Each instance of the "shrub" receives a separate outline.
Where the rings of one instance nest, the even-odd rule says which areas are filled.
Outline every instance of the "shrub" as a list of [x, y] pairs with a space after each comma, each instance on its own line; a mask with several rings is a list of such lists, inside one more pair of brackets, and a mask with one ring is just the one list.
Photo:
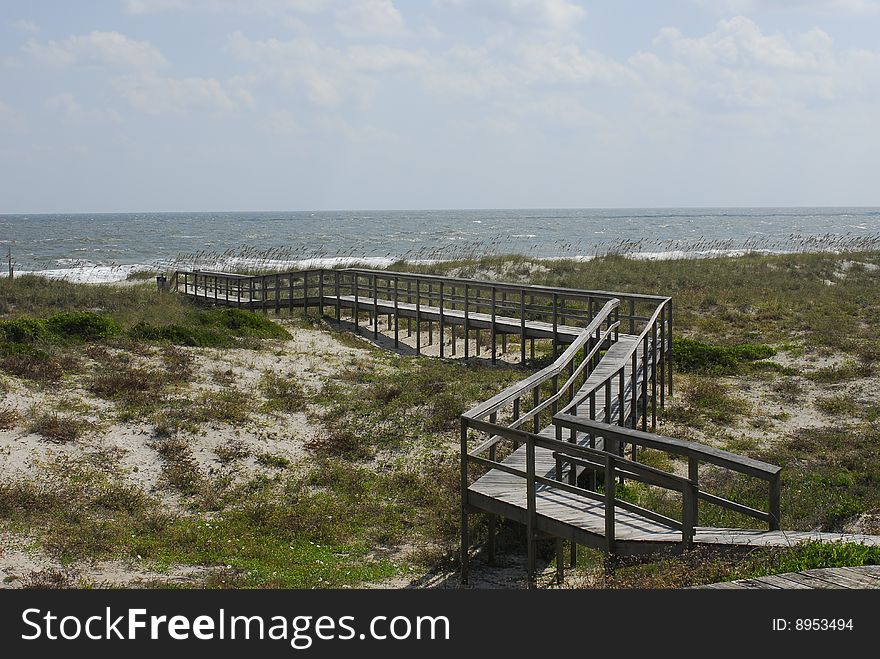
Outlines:
[[48, 331], [45, 320], [30, 318], [19, 318], [14, 320], [0, 321], [0, 337], [5, 341], [15, 343], [34, 343], [48, 339]]
[[372, 456], [372, 449], [364, 438], [350, 428], [342, 427], [327, 428], [326, 430], [304, 444], [307, 449], [323, 457], [345, 457], [351, 459], [364, 459]]
[[153, 341], [162, 341], [178, 345], [193, 347], [229, 347], [232, 343], [230, 339], [219, 332], [208, 328], [192, 328], [175, 324], [164, 325], [160, 326], [141, 321], [129, 330], [129, 336], [135, 339]]
[[265, 338], [286, 339], [291, 337], [289, 332], [263, 315], [234, 308], [226, 308], [205, 312], [200, 319], [203, 324], [222, 328], [229, 330], [231, 334], [238, 336], [246, 336], [254, 338]]
[[150, 396], [161, 390], [165, 383], [166, 378], [160, 371], [143, 368], [133, 367], [129, 365], [116, 363], [99, 370], [93, 375], [87, 387], [90, 392], [106, 399], [135, 403], [144, 401]]
[[734, 371], [745, 362], [752, 362], [770, 357], [776, 354], [776, 350], [770, 346], [755, 344], [740, 344], [732, 346], [726, 346], [714, 345], [687, 338], [673, 339], [673, 364], [682, 371]]
[[80, 340], [84, 341], [109, 338], [121, 333], [121, 327], [112, 317], [91, 312], [63, 312], [51, 316], [46, 322], [46, 326], [51, 333], [62, 338]]
[[80, 312], [64, 312], [55, 314], [46, 319], [30, 318], [26, 317], [0, 322], [0, 337], [9, 342], [31, 344], [39, 342], [55, 343], [73, 340], [84, 341], [108, 338], [119, 334], [122, 328], [109, 316], [85, 311]]
[[43, 413], [34, 418], [28, 428], [30, 432], [35, 433], [52, 442], [61, 443], [73, 442], [82, 436], [88, 424], [73, 417], [60, 415], [56, 413]]
[[0, 343], [0, 368], [11, 374], [39, 382], [55, 382], [61, 379], [65, 371], [76, 366], [76, 360], [68, 356], [55, 354], [41, 348], [26, 344], [8, 343], [4, 345]]

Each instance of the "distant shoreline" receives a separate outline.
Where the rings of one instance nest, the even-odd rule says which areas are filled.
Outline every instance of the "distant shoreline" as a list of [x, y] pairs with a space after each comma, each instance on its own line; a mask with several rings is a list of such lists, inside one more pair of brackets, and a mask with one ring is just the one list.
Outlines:
[[[339, 256], [284, 260], [232, 257], [225, 260], [210, 257], [190, 260], [182, 259], [176, 262], [160, 261], [148, 264], [88, 265], [76, 267], [39, 270], [15, 270], [15, 276], [35, 275], [53, 279], [85, 284], [110, 284], [136, 280], [146, 280], [151, 277], [135, 276], [139, 274], [166, 272], [177, 269], [200, 269], [227, 272], [270, 271], [282, 272], [321, 268], [358, 267], [385, 269], [396, 263], [422, 266], [478, 260], [482, 258], [495, 259], [527, 260], [534, 262], [585, 262], [604, 257], [613, 256], [642, 261], [652, 261], [727, 258], [739, 258], [750, 255], [777, 256], [796, 254], [831, 254], [854, 253], [877, 251], [879, 244], [862, 249], [773, 250], [767, 249], [721, 249], [650, 251], [623, 253], [613, 252], [591, 255], [557, 256], [530, 256], [516, 253], [483, 255], [470, 258], [426, 259]], [[0, 279], [9, 275], [5, 269], [0, 272]]]

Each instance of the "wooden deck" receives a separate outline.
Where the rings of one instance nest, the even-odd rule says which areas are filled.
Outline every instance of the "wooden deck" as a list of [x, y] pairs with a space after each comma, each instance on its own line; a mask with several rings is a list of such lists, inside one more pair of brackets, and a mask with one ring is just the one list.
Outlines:
[[[202, 272], [176, 272], [172, 289], [215, 304], [266, 312], [309, 308], [340, 321], [346, 314], [355, 327], [393, 338], [395, 347], [406, 338], [421, 353], [426, 325], [429, 344], [437, 332], [440, 357], [459, 354], [468, 359], [488, 339], [492, 362], [506, 350], [510, 336], [524, 366], [538, 341], [550, 345], [554, 362], [461, 415], [462, 581], [467, 581], [468, 515], [475, 513], [489, 514], [488, 554], [493, 557], [496, 522], [500, 516], [527, 527], [530, 576], [535, 574], [535, 541], [540, 534], [557, 538], [557, 571], [562, 579], [562, 540], [570, 541], [572, 563], [579, 545], [602, 549], [612, 555], [644, 554], [699, 545], [732, 547], [787, 546], [806, 541], [845, 541], [880, 546], [880, 536], [782, 531], [780, 524], [780, 467], [691, 442], [654, 434], [659, 410], [672, 392], [672, 300], [661, 296], [531, 286], [386, 271], [344, 269], [250, 276]], [[767, 482], [767, 507], [761, 510], [708, 492], [700, 484], [700, 464], [708, 464]], [[673, 518], [617, 497], [616, 484], [632, 480], [681, 495], [681, 514]], [[700, 527], [698, 502], [720, 506], [767, 524], [768, 530]], [[647, 448], [688, 459], [687, 476], [664, 472], [638, 462], [638, 451]], [[784, 577], [791, 582], [811, 577]], [[857, 580], [852, 574], [837, 579]]]
[[814, 569], [796, 572], [704, 585], [697, 588], [710, 589], [762, 589], [766, 590], [793, 589], [880, 589], [880, 566], [861, 566], [857, 567], [831, 568]]

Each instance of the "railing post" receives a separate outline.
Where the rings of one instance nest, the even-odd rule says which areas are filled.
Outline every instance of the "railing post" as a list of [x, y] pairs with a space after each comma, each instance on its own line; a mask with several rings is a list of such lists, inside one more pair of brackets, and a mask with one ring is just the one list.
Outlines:
[[496, 363], [496, 352], [497, 348], [496, 339], [496, 288], [492, 285], [491, 292], [491, 302], [492, 306], [491, 311], [491, 349], [492, 353], [491, 358], [491, 362], [494, 366]]
[[691, 548], [695, 532], [697, 512], [697, 497], [696, 486], [693, 482], [689, 481], [684, 484], [683, 490], [682, 533], [682, 541], [685, 548]]
[[659, 317], [660, 327], [659, 338], [661, 349], [659, 363], [659, 380], [660, 384], [659, 388], [660, 404], [661, 409], [665, 407], [666, 375], [666, 364], [667, 360], [666, 345], [666, 315], [664, 310]]
[[[512, 421], [515, 422], [519, 420], [520, 416], [520, 398], [518, 397], [514, 399], [513, 404]], [[520, 445], [518, 440], [514, 440], [514, 450], [518, 449]]]
[[[688, 478], [693, 485], [695, 492], [698, 491], [699, 485], [699, 462], [696, 456], [689, 456], [688, 461]], [[699, 524], [699, 518], [698, 501], [695, 494], [693, 506], [693, 525], [695, 526]]]
[[[412, 281], [409, 279], [407, 279], [407, 304], [412, 304]], [[407, 338], [411, 337], [412, 331], [412, 318], [408, 316], [407, 319]]]
[[639, 396], [637, 372], [638, 366], [637, 346], [632, 352], [631, 363], [631, 428], [636, 429], [638, 422], [638, 402]]
[[673, 338], [673, 304], [671, 298], [667, 302], [668, 311], [667, 332], [667, 340], [666, 351], [668, 362], [668, 393], [671, 397], [673, 394], [673, 368], [672, 364], [673, 356], [672, 348]]
[[529, 587], [534, 587], [536, 576], [536, 536], [537, 528], [535, 465], [535, 444], [531, 436], [527, 436], [526, 460], [527, 464], [527, 506], [528, 510], [527, 523], [527, 542], [528, 546], [527, 559], [527, 567]]
[[467, 283], [464, 286], [464, 358], [467, 362], [469, 358], [469, 287]]
[[606, 547], [607, 553], [612, 556], [616, 554], [615, 529], [615, 481], [614, 472], [615, 458], [609, 452], [605, 457], [605, 481], [604, 485], [605, 501], [605, 525]]
[[334, 285], [335, 307], [336, 320], [337, 324], [341, 322], [341, 303], [340, 276], [340, 272], [338, 269], [334, 271]]
[[[431, 346], [433, 345], [433, 327], [432, 322], [429, 317], [428, 324], [428, 345]], [[428, 306], [431, 307], [433, 299], [433, 285], [429, 280], [428, 287], [427, 298], [428, 302]]]
[[629, 300], [629, 333], [634, 336], [635, 333], [635, 301], [632, 297]]
[[399, 344], [399, 305], [398, 301], [399, 297], [399, 281], [397, 276], [394, 276], [394, 282], [394, 345], [396, 349]]
[[373, 312], [373, 335], [376, 339], [378, 335], [378, 298], [377, 275], [373, 274], [372, 277]]
[[274, 290], [275, 298], [275, 314], [279, 316], [280, 310], [281, 297], [280, 282], [280, 275], [276, 274], [274, 278], [274, 282], [275, 292]]
[[292, 317], [293, 313], [293, 273], [291, 272], [287, 277], [287, 310]]
[[445, 338], [444, 327], [444, 285], [443, 281], [440, 281], [439, 286], [439, 329], [438, 327], [439, 335], [439, 356], [444, 358], [444, 348], [445, 350], [444, 342]]
[[[540, 385], [533, 387], [533, 408], [537, 408], [540, 403]], [[533, 432], [537, 434], [540, 429], [540, 421], [539, 423], [540, 412], [538, 412], [532, 417], [533, 425]]]
[[352, 284], [354, 298], [353, 309], [353, 313], [354, 329], [355, 333], [358, 333], [359, 329], [359, 274], [354, 272], [353, 279], [353, 286]]
[[658, 354], [657, 337], [657, 324], [656, 320], [652, 325], [651, 369], [651, 411], [652, 415], [651, 426], [652, 432], [656, 430], [657, 416], [657, 358]]
[[648, 337], [646, 332], [642, 342], [642, 382], [641, 380], [642, 389], [641, 393], [642, 397], [642, 430], [647, 432], [648, 398], [648, 392], [647, 388], [648, 384]]
[[611, 413], [611, 380], [610, 378], [605, 381], [605, 409], [604, 422], [610, 425], [612, 424]]
[[770, 517], [769, 528], [772, 531], [779, 530], [781, 522], [781, 512], [780, 508], [781, 490], [781, 472], [778, 472], [769, 479], [769, 513]]
[[318, 315], [319, 319], [323, 319], [324, 299], [324, 269], [320, 269], [318, 272], [319, 276], [318, 296], [319, 298], [318, 311]]
[[415, 311], [416, 347], [417, 355], [419, 355], [421, 350], [421, 284], [420, 280], [416, 280], [416, 296]]
[[553, 337], [553, 358], [555, 359], [558, 355], [558, 294], [554, 292], [552, 296], [552, 315]]
[[[461, 514], [461, 553], [460, 557], [461, 567], [461, 584], [467, 584], [469, 563], [468, 559], [469, 545], [468, 520], [468, 444], [467, 440], [468, 434], [467, 422], [465, 417], [460, 417], [460, 447], [461, 463], [460, 486]], [[395, 278], [395, 303], [397, 295]]]
[[620, 312], [619, 303], [614, 309], [614, 321], [615, 325], [614, 334], [614, 338], [615, 342], [619, 340], [619, 330]]
[[526, 334], [525, 303], [525, 292], [523, 288], [520, 291], [520, 354], [521, 358], [520, 365], [524, 367], [526, 359]]

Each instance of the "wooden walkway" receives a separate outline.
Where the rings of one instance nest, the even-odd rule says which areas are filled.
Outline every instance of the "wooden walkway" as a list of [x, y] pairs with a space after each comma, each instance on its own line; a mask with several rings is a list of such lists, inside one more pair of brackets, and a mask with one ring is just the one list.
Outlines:
[[763, 589], [767, 590], [788, 589], [880, 589], [880, 566], [861, 566], [857, 567], [831, 568], [814, 569], [796, 572], [704, 585], [697, 588], [710, 589]]
[[[563, 576], [563, 542], [569, 540], [571, 565], [575, 563], [578, 544], [601, 549], [611, 556], [645, 554], [700, 545], [733, 547], [786, 546], [806, 541], [846, 541], [880, 546], [880, 536], [782, 531], [780, 523], [781, 467], [695, 443], [654, 434], [659, 410], [673, 390], [671, 356], [673, 321], [670, 297], [532, 286], [386, 271], [344, 269], [248, 276], [209, 272], [176, 272], [172, 278], [171, 289], [219, 305], [234, 306], [264, 313], [312, 309], [341, 321], [346, 315], [357, 330], [393, 338], [395, 347], [407, 340], [418, 353], [437, 336], [440, 357], [460, 355], [467, 360], [485, 344], [493, 363], [511, 347], [523, 365], [536, 356], [535, 342], [549, 346], [554, 362], [461, 415], [462, 581], [468, 581], [469, 514], [489, 514], [488, 556], [493, 557], [497, 520], [502, 517], [527, 526], [529, 575], [534, 578], [538, 536], [556, 538], [558, 578]], [[766, 482], [766, 508], [760, 509], [710, 493], [700, 484], [700, 465], [717, 467]], [[679, 515], [648, 509], [618, 496], [618, 484], [635, 481], [682, 499]], [[700, 527], [700, 502], [728, 509], [767, 525], [767, 530]], [[687, 460], [687, 477], [662, 471], [637, 461], [644, 448]]]

